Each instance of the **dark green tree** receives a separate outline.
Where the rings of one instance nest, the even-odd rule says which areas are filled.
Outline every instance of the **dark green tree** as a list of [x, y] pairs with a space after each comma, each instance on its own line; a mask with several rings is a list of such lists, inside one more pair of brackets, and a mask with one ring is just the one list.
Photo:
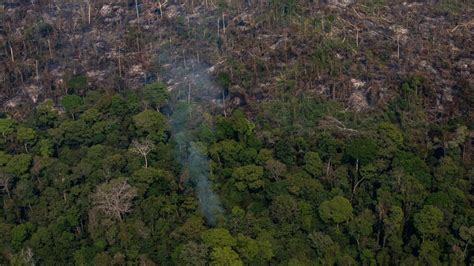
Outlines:
[[330, 200], [325, 201], [321, 204], [319, 208], [319, 212], [321, 219], [327, 223], [334, 222], [332, 223], [338, 224], [349, 221], [352, 216], [353, 209], [350, 201], [345, 198], [341, 196], [337, 196]]
[[439, 229], [440, 224], [443, 219], [443, 215], [442, 211], [435, 207], [431, 205], [425, 205], [418, 213], [414, 215], [414, 225], [417, 230], [420, 234], [423, 239], [434, 238], [439, 234], [440, 227]]
[[75, 119], [75, 114], [79, 111], [83, 104], [83, 101], [81, 97], [77, 95], [65, 95], [61, 100], [61, 104], [66, 110], [66, 111], [70, 113], [73, 119]]

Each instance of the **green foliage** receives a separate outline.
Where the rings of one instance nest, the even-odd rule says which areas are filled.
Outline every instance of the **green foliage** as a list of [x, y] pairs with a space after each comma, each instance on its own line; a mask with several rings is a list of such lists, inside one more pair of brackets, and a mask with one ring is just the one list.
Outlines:
[[357, 162], [362, 165], [367, 164], [373, 161], [377, 156], [378, 151], [378, 147], [374, 141], [368, 138], [356, 138], [347, 145], [346, 152], [348, 156], [353, 162]]
[[240, 140], [245, 141], [249, 140], [248, 139], [252, 134], [255, 127], [255, 125], [245, 117], [243, 113], [239, 111], [236, 111], [233, 115], [231, 120], [235, 131], [236, 131], [238, 135]]
[[17, 176], [20, 176], [28, 172], [31, 161], [31, 156], [27, 154], [21, 154], [17, 155], [14, 155], [8, 162], [5, 167], [6, 172], [10, 173]]
[[315, 177], [319, 177], [322, 175], [323, 171], [323, 164], [318, 153], [314, 152], [307, 152], [304, 157], [305, 163], [304, 169], [310, 174]]
[[330, 236], [327, 235], [321, 232], [313, 232], [308, 235], [309, 239], [312, 247], [315, 249], [319, 256], [323, 256], [334, 243]]
[[238, 243], [236, 248], [242, 259], [246, 263], [267, 262], [271, 260], [274, 255], [271, 244], [268, 240], [260, 239], [256, 240], [244, 235], [238, 235], [237, 239]]
[[25, 127], [18, 127], [17, 130], [17, 136], [18, 140], [26, 142], [28, 141], [32, 141], [35, 137], [35, 132], [33, 129]]
[[[336, 52], [345, 53], [350, 53], [355, 49], [355, 44], [351, 46], [350, 43], [339, 38], [324, 38], [319, 44], [314, 52], [311, 57], [313, 65], [317, 72], [318, 73], [326, 73], [331, 76], [335, 76], [338, 72], [341, 66], [340, 61], [336, 59]], [[323, 31], [327, 33], [331, 32], [334, 19], [334, 16], [331, 15], [326, 18], [323, 18], [319, 24], [321, 25]]]
[[235, 266], [239, 266], [243, 265], [243, 263], [240, 259], [237, 253], [229, 247], [227, 246], [223, 246], [225, 247], [216, 247], [212, 250], [210, 255], [211, 257], [211, 261], [210, 265], [218, 265]]
[[288, 195], [281, 195], [276, 197], [272, 201], [270, 208], [271, 217], [276, 221], [280, 223], [294, 223], [300, 212], [297, 201], [292, 197]]
[[239, 143], [234, 140], [225, 140], [212, 145], [209, 151], [211, 156], [217, 160], [229, 166], [235, 166], [239, 165], [239, 157], [244, 147]]
[[78, 112], [83, 103], [83, 101], [81, 97], [77, 95], [65, 95], [61, 100], [61, 105], [69, 112], [74, 116], [75, 113]]
[[265, 164], [265, 168], [273, 179], [277, 179], [281, 177], [287, 170], [287, 169], [286, 165], [278, 161], [273, 159], [268, 159]]
[[413, 176], [422, 181], [426, 184], [430, 184], [431, 180], [431, 176], [429, 172], [429, 168], [425, 162], [419, 157], [412, 153], [401, 151], [396, 154], [393, 163], [395, 167], [400, 168], [407, 174]]
[[82, 90], [86, 89], [87, 85], [87, 80], [85, 76], [75, 76], [69, 80], [67, 84], [68, 88], [72, 89], [76, 93]]
[[11, 238], [12, 246], [17, 250], [19, 250], [22, 245], [22, 243], [30, 237], [32, 232], [35, 226], [31, 223], [23, 223], [25, 224], [20, 224], [14, 227], [11, 232]]
[[145, 85], [143, 89], [143, 97], [146, 102], [151, 106], [152, 106], [157, 110], [166, 103], [166, 102], [169, 97], [166, 85], [160, 82], [155, 82]]
[[384, 218], [384, 223], [387, 236], [400, 234], [403, 226], [403, 211], [400, 207], [396, 206], [393, 206], [390, 210], [388, 216]]
[[385, 0], [363, 0], [361, 2], [367, 10], [369, 13], [375, 12], [380, 9], [384, 8], [387, 3], [387, 1]]
[[133, 117], [133, 121], [135, 125], [140, 136], [149, 138], [156, 141], [163, 141], [165, 136], [164, 132], [167, 126], [166, 122], [166, 118], [160, 113], [152, 110], [146, 110], [134, 116]]
[[18, 140], [24, 143], [25, 148], [26, 152], [28, 152], [27, 145], [32, 142], [35, 138], [36, 137], [36, 133], [32, 128], [22, 127], [18, 127], [16, 136]]
[[442, 211], [435, 207], [431, 205], [427, 205], [422, 208], [414, 217], [414, 223], [415, 227], [420, 234], [424, 238], [428, 238], [437, 236], [439, 232], [439, 228], [440, 224], [443, 219], [443, 215]]
[[423, 242], [420, 249], [419, 254], [421, 261], [427, 264], [432, 265], [441, 265], [441, 263], [439, 260], [440, 254], [440, 250], [439, 246], [436, 242], [427, 240], [429, 241], [423, 241]]
[[385, 142], [385, 146], [390, 147], [390, 144], [397, 146], [395, 147], [397, 148], [402, 146], [403, 142], [403, 135], [401, 131], [396, 126], [396, 125], [389, 123], [381, 123], [378, 130], [380, 135], [381, 135], [382, 140]]
[[294, 15], [297, 10], [297, 1], [295, 0], [289, 0], [285, 1], [281, 0], [271, 0], [270, 3], [271, 6], [279, 16], [287, 16]]
[[375, 217], [373, 213], [368, 209], [364, 209], [360, 214], [356, 216], [350, 221], [349, 230], [351, 234], [352, 235], [358, 240], [356, 241], [360, 241], [361, 238], [365, 238], [370, 236], [373, 232], [373, 228], [372, 228], [375, 222]]
[[4, 166], [11, 160], [12, 156], [13, 155], [8, 154], [3, 151], [0, 151], [0, 166]]
[[178, 254], [176, 259], [176, 264], [183, 265], [191, 265], [202, 266], [206, 265], [209, 256], [209, 252], [207, 246], [202, 244], [198, 244], [195, 242], [190, 241], [182, 246], [179, 250], [179, 254]]
[[36, 109], [35, 114], [36, 125], [41, 128], [49, 127], [54, 125], [54, 124], [58, 118], [58, 114], [55, 112], [54, 108], [54, 104], [52, 100], [48, 99], [38, 105]]
[[214, 229], [210, 229], [206, 231], [201, 234], [201, 237], [204, 243], [209, 246], [214, 248], [223, 246], [226, 247], [232, 247], [236, 245], [237, 243], [236, 239], [229, 233], [229, 231], [223, 228], [216, 228]]
[[474, 6], [470, 1], [457, 1], [441, 0], [436, 3], [436, 9], [443, 12], [447, 12], [453, 15], [457, 15], [467, 8], [473, 8]]
[[228, 73], [219, 73], [218, 78], [217, 76], [217, 81], [220, 86], [224, 88], [228, 88], [230, 86], [231, 82], [231, 81], [230, 77]]
[[[57, 112], [51, 100], [39, 104], [34, 115], [20, 122], [6, 117], [0, 120], [0, 128], [4, 134], [0, 147], [0, 197], [3, 203], [0, 218], [1, 251], [0, 264], [23, 265], [30, 249], [35, 264], [122, 265], [128, 264], [199, 265], [324, 265], [450, 264], [459, 265], [468, 263], [473, 240], [470, 175], [472, 171], [462, 152], [470, 129], [457, 120], [447, 126], [434, 126], [424, 117], [409, 113], [419, 107], [411, 104], [423, 84], [411, 79], [404, 87], [401, 99], [407, 102], [407, 110], [398, 109], [401, 120], [385, 121], [390, 113], [349, 113], [335, 103], [306, 96], [291, 97], [284, 92], [272, 101], [264, 101], [248, 109], [236, 110], [228, 118], [210, 113], [192, 115], [194, 123], [181, 124], [189, 129], [186, 134], [176, 135], [169, 128], [167, 118], [157, 110], [168, 100], [163, 84], [151, 84], [140, 92], [121, 95], [104, 95], [97, 91], [86, 93], [84, 98], [74, 95], [65, 96], [61, 102], [69, 114]], [[197, 171], [185, 167], [188, 157], [175, 155], [184, 141], [205, 160], [210, 184], [221, 200], [225, 214], [210, 226], [202, 215], [196, 188], [187, 182]], [[128, 151], [132, 140], [151, 141], [155, 147], [148, 155], [151, 164], [145, 169], [139, 156]], [[357, 134], [325, 127], [324, 115], [335, 116], [348, 127], [357, 128]], [[117, 216], [105, 211], [108, 202], [122, 202], [127, 211]], [[433, 149], [442, 143], [445, 153], [439, 158]], [[120, 191], [132, 192], [128, 196], [113, 198]], [[127, 180], [122, 190], [117, 189], [123, 180]], [[180, 105], [173, 110], [189, 111]], [[99, 197], [99, 189], [107, 196]], [[170, 124], [183, 122], [175, 119]]]
[[253, 165], [249, 165], [236, 168], [232, 176], [236, 181], [235, 185], [239, 191], [243, 191], [247, 190], [252, 191], [258, 190], [264, 186], [264, 182], [262, 178], [263, 176], [263, 168], [259, 166]]
[[0, 132], [5, 140], [8, 135], [9, 134], [13, 132], [13, 128], [14, 120], [13, 120], [10, 118], [0, 118]]
[[458, 179], [461, 175], [461, 171], [459, 167], [450, 157], [446, 156], [441, 159], [439, 165], [435, 170], [435, 176], [438, 181], [447, 181], [451, 183], [452, 182]]
[[325, 201], [321, 204], [319, 208], [319, 212], [321, 219], [327, 223], [333, 222], [337, 224], [348, 221], [352, 217], [352, 213], [353, 209], [350, 202], [345, 197], [337, 196], [330, 200]]

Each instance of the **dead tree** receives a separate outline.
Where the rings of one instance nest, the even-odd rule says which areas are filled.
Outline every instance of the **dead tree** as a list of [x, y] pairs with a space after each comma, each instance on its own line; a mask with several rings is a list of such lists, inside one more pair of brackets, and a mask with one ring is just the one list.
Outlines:
[[130, 147], [130, 151], [132, 152], [140, 155], [143, 156], [143, 157], [145, 161], [145, 168], [149, 167], [148, 166], [148, 162], [147, 157], [150, 152], [154, 149], [154, 144], [153, 142], [149, 140], [145, 140], [142, 142], [141, 142], [137, 140], [133, 140], [131, 145]]
[[92, 5], [91, 0], [89, 0], [87, 1], [88, 9], [88, 23], [90, 26], [91, 22], [91, 13]]
[[137, 20], [138, 25], [140, 25], [140, 18], [139, 11], [138, 2], [139, 1], [135, 0], [135, 8], [136, 12]]
[[31, 248], [27, 247], [26, 249], [22, 249], [20, 253], [20, 258], [24, 264], [25, 265], [30, 265], [34, 266], [36, 264], [34, 258], [34, 254]]
[[337, 130], [349, 133], [358, 133], [358, 131], [354, 129], [346, 127], [343, 123], [336, 118], [331, 116], [325, 116], [324, 118], [320, 120], [319, 125], [319, 127], [324, 128], [330, 128], [337, 129]]
[[123, 179], [115, 179], [111, 181], [100, 185], [99, 185], [96, 190], [92, 197], [93, 203], [95, 207], [106, 215], [119, 220], [122, 221], [125, 214], [130, 212], [132, 209], [132, 202], [136, 195], [136, 189], [128, 184], [127, 180]]

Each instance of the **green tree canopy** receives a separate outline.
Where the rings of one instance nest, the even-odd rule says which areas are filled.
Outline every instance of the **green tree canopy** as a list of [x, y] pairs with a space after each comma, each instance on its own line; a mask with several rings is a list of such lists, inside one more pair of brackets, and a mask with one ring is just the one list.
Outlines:
[[304, 169], [310, 174], [314, 177], [320, 177], [323, 173], [323, 164], [321, 159], [318, 153], [316, 152], [307, 152], [305, 155], [304, 160], [305, 162]]
[[30, 164], [32, 159], [31, 155], [25, 154], [19, 154], [14, 156], [10, 159], [5, 167], [6, 172], [19, 176], [28, 172]]
[[246, 190], [250, 190], [250, 191], [259, 189], [263, 187], [265, 183], [263, 179], [263, 167], [254, 165], [249, 165], [236, 168], [231, 176], [237, 180], [235, 184], [238, 190], [242, 191]]
[[229, 247], [227, 246], [223, 246], [225, 247], [215, 247], [211, 252], [211, 265], [222, 266], [220, 265], [231, 266], [239, 266], [243, 265], [243, 263], [236, 252]]
[[431, 205], [425, 205], [419, 212], [414, 215], [414, 223], [415, 227], [420, 234], [424, 238], [428, 238], [437, 236], [439, 232], [439, 228], [440, 224], [443, 219], [443, 215], [442, 211], [435, 207]]
[[346, 148], [346, 153], [349, 158], [354, 162], [358, 161], [359, 164], [367, 164], [373, 161], [377, 157], [378, 147], [374, 141], [368, 138], [356, 138], [349, 143]]
[[61, 100], [61, 104], [72, 116], [74, 120], [75, 116], [75, 113], [77, 113], [82, 105], [83, 103], [83, 101], [81, 97], [77, 95], [65, 95]]
[[166, 119], [161, 113], [151, 110], [146, 110], [134, 116], [133, 117], [133, 121], [138, 131], [138, 134], [143, 137], [147, 137], [155, 141], [160, 141], [164, 140], [164, 132], [166, 128], [167, 122], [166, 124]]
[[28, 152], [28, 150], [27, 145], [32, 142], [35, 138], [36, 137], [36, 133], [32, 128], [24, 127], [23, 128], [22, 126], [17, 128], [17, 139], [25, 144], [24, 145], [26, 152]]
[[7, 136], [7, 135], [13, 132], [13, 128], [14, 120], [13, 120], [10, 118], [0, 118], [0, 132], [2, 135], [5, 140]]
[[325, 223], [333, 222], [337, 224], [348, 221], [351, 217], [353, 208], [349, 200], [341, 196], [337, 196], [330, 200], [326, 201], [320, 204], [319, 211], [320, 216]]
[[210, 229], [206, 231], [201, 234], [201, 238], [205, 244], [211, 247], [218, 247], [225, 246], [232, 247], [236, 245], [237, 243], [236, 239], [232, 236], [228, 230], [223, 228], [213, 228], [215, 229]]
[[156, 82], [145, 85], [143, 89], [143, 97], [147, 104], [153, 107], [158, 111], [161, 106], [165, 103], [169, 96], [167, 90], [166, 85], [161, 82]]

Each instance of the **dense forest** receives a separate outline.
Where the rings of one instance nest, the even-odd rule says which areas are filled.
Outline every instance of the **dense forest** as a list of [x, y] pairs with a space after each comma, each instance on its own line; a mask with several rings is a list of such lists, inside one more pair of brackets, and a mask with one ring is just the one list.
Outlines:
[[191, 145], [201, 154], [209, 158], [208, 169], [212, 188], [219, 196], [223, 211], [204, 217], [192, 184], [176, 158], [177, 144], [166, 116], [156, 110], [142, 107], [160, 103], [146, 101], [165, 98], [159, 85], [149, 86], [142, 92], [123, 95], [89, 92], [83, 98], [74, 94], [63, 97], [64, 112], [55, 109], [51, 101], [42, 102], [28, 120], [19, 123], [7, 117], [0, 120], [3, 150], [0, 154], [1, 180], [3, 202], [1, 228], [3, 262], [17, 264], [66, 264], [70, 263], [103, 265], [124, 263], [222, 265], [283, 263], [293, 265], [316, 264], [415, 264], [468, 264], [472, 255], [471, 242], [474, 235], [471, 185], [473, 172], [466, 160], [467, 127], [455, 119], [444, 126], [426, 120], [414, 94], [416, 83], [403, 83], [406, 94], [393, 101], [386, 110], [363, 115], [347, 112], [335, 102], [304, 98], [262, 104], [254, 122], [247, 119], [242, 111], [237, 110], [227, 117], [196, 112], [186, 112], [196, 123], [186, 131]]
[[[399, 3], [390, 8], [385, 1], [211, 1], [117, 1], [116, 6], [106, 1], [64, 1], [62, 10], [55, 1], [7, 1], [2, 12], [2, 75], [0, 126], [0, 265], [400, 265], [474, 265], [473, 150], [474, 139], [472, 58], [473, 46], [472, 4], [464, 1], [443, 1], [415, 6]], [[75, 17], [74, 9], [81, 10], [76, 21], [27, 21], [33, 13]], [[404, 20], [396, 27], [381, 33], [398, 15]], [[114, 13], [131, 23], [122, 36], [122, 21], [115, 20]], [[16, 31], [12, 26], [16, 20], [31, 26]], [[117, 36], [107, 36], [107, 26], [116, 27]], [[83, 34], [83, 41], [66, 39], [73, 35]], [[427, 31], [427, 21], [439, 21]]]

